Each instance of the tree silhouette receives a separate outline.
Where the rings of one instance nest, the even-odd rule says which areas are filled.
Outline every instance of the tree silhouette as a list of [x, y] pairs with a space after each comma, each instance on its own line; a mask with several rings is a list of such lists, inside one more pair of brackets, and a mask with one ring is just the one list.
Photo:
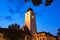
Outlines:
[[50, 4], [54, 1], [52, 0], [46, 0], [45, 6], [52, 5]]
[[41, 4], [42, 2], [42, 0], [32, 0], [33, 5], [37, 6]]
[[[32, 0], [33, 5], [36, 6], [38, 6], [43, 3], [41, 2], [44, 0]], [[46, 0], [45, 5], [46, 6], [52, 5], [50, 4], [54, 1], [52, 0]], [[23, 0], [26, 2], [30, 2], [30, 0]]]
[[19, 30], [20, 28], [20, 26], [19, 25], [15, 23], [16, 24], [12, 24], [8, 26], [8, 29], [15, 30]]
[[24, 40], [25, 36], [26, 35], [30, 35], [31, 36], [29, 29], [28, 30], [27, 26], [23, 26], [24, 28], [24, 30], [20, 29], [20, 26], [17, 24], [11, 24], [11, 26], [10, 24], [6, 30], [4, 30], [4, 32], [5, 36], [9, 38], [7, 39], [14, 40]]
[[11, 40], [19, 40], [22, 36], [23, 38], [22, 34], [22, 30], [20, 30], [20, 26], [16, 24], [11, 24], [13, 25], [9, 25], [7, 30], [4, 32], [6, 36], [7, 37]]
[[58, 30], [57, 36], [60, 37], [60, 27]]

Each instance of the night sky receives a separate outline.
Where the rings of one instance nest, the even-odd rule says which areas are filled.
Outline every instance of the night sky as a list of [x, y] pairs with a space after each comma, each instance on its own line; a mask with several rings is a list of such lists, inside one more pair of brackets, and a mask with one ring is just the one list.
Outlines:
[[35, 13], [36, 15], [36, 21], [37, 31], [39, 32], [44, 31], [49, 32], [55, 35], [56, 35], [58, 28], [60, 28], [60, 0], [55, 0], [51, 3], [52, 4], [48, 6], [44, 6], [46, 1], [47, 0], [43, 0], [42, 2], [43, 3], [37, 6], [34, 6], [31, 1], [31, 0], [29, 1], [31, 2], [24, 2], [24, 0], [0, 0], [0, 26], [3, 28], [7, 28], [8, 26], [8, 25], [16, 23], [20, 25], [21, 28], [24, 24], [24, 19], [26, 11], [27, 13], [28, 8], [30, 8], [31, 7]]

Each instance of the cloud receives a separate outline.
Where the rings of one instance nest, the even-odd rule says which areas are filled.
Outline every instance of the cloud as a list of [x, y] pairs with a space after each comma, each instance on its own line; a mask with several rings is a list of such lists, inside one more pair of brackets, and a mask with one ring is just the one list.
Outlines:
[[23, 6], [24, 8], [25, 2], [24, 4], [23, 0], [8, 0], [8, 10], [9, 8], [8, 12], [11, 12], [9, 13], [14, 14], [19, 13], [22, 8]]
[[2, 20], [9, 21], [10, 22], [16, 20], [10, 16], [7, 16], [3, 17], [5, 16], [0, 16], [0, 21], [4, 21]]
[[24, 0], [24, 2], [30, 2], [30, 0]]
[[14, 13], [14, 10], [11, 8], [9, 8], [8, 12]]
[[14, 0], [8, 0], [8, 2], [12, 3], [16, 1]]
[[4, 16], [4, 19], [11, 20], [16, 20], [10, 16], [6, 16], [5, 18]]

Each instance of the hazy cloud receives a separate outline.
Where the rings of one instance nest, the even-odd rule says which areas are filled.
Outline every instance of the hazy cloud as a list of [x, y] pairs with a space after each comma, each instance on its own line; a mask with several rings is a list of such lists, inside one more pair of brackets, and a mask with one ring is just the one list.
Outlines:
[[8, 5], [9, 10], [7, 11], [13, 13], [11, 14], [19, 13], [20, 9], [26, 4], [22, 1], [24, 0], [8, 0], [9, 4]]
[[9, 8], [8, 12], [14, 13], [14, 10], [11, 8]]
[[4, 16], [4, 19], [11, 20], [16, 20], [10, 16], [6, 16], [5, 18]]
[[30, 2], [30, 0], [24, 0], [24, 2]]

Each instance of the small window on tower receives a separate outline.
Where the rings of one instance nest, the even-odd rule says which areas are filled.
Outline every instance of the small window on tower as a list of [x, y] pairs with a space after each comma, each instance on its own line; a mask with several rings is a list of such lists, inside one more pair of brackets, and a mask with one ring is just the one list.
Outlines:
[[33, 14], [32, 17], [33, 18], [34, 18]]
[[33, 13], [32, 14], [33, 16]]
[[34, 18], [33, 13], [32, 14], [32, 18]]
[[27, 15], [28, 15], [28, 14], [27, 13]]

